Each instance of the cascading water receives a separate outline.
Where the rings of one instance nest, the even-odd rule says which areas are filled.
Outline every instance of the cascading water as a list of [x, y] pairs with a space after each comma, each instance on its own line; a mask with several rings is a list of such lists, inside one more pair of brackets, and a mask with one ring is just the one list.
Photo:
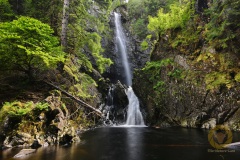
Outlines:
[[116, 43], [115, 47], [117, 52], [121, 55], [121, 60], [123, 67], [125, 75], [125, 82], [124, 82], [127, 86], [131, 86], [132, 82], [132, 77], [128, 60], [127, 54], [126, 41], [126, 37], [122, 27], [121, 20], [121, 15], [115, 12], [114, 11], [115, 23], [115, 28]]
[[143, 119], [139, 106], [139, 101], [137, 97], [134, 93], [132, 89], [132, 87], [129, 87], [127, 91], [126, 92], [129, 102], [128, 109], [127, 115], [128, 114], [127, 118], [126, 125], [145, 125]]
[[132, 82], [132, 76], [128, 60], [126, 44], [126, 37], [122, 27], [121, 20], [121, 15], [115, 12], [114, 11], [115, 24], [116, 48], [117, 52], [121, 55], [121, 59], [124, 70], [125, 78], [125, 84], [129, 87], [126, 92], [129, 102], [127, 114], [127, 120], [125, 126], [131, 126], [136, 125], [141, 126], [145, 126], [141, 112], [139, 106], [139, 101], [133, 90], [131, 86]]
[[109, 89], [107, 97], [106, 106], [106, 110], [104, 111], [108, 112], [106, 114], [106, 121], [104, 123], [107, 125], [112, 124], [112, 120], [111, 122], [109, 115], [110, 117], [110, 112], [113, 107], [114, 107], [113, 104], [113, 94], [114, 88], [112, 85]]

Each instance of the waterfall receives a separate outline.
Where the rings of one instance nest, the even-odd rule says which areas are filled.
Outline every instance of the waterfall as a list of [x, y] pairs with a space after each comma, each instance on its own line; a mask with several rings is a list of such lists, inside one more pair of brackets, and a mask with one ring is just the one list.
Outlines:
[[112, 125], [113, 121], [112, 123], [112, 120], [110, 120], [110, 112], [114, 106], [113, 105], [113, 96], [114, 88], [115, 87], [111, 86], [108, 91], [107, 99], [106, 103], [106, 107], [105, 111], [106, 115], [106, 120], [103, 122], [107, 125]]
[[122, 63], [125, 76], [125, 82], [124, 82], [127, 86], [131, 86], [132, 82], [132, 77], [128, 60], [126, 44], [126, 37], [124, 32], [123, 29], [121, 22], [121, 15], [115, 12], [114, 11], [115, 25], [115, 29], [116, 43], [115, 48], [117, 52], [121, 55], [121, 61]]
[[132, 87], [129, 87], [127, 91], [126, 92], [129, 102], [128, 108], [126, 125], [145, 125], [143, 119], [139, 106], [139, 101], [137, 97], [134, 93], [132, 89]]
[[117, 52], [121, 55], [121, 59], [124, 71], [125, 77], [125, 84], [129, 87], [126, 92], [129, 101], [127, 115], [127, 120], [125, 126], [134, 126], [136, 125], [141, 126], [145, 126], [142, 115], [140, 109], [139, 105], [139, 101], [133, 90], [131, 86], [132, 84], [132, 75], [129, 64], [127, 53], [126, 37], [121, 23], [121, 15], [115, 12], [114, 13], [115, 23], [115, 27], [116, 45], [115, 45]]

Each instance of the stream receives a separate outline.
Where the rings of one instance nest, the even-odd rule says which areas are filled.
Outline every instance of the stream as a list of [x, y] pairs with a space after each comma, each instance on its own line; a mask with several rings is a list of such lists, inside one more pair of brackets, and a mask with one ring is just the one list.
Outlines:
[[[37, 149], [36, 153], [18, 159], [25, 160], [236, 160], [240, 159], [240, 151], [235, 149], [227, 150], [216, 150], [211, 147], [208, 141], [208, 130], [179, 128], [170, 128], [158, 129], [146, 127], [106, 127], [102, 128], [97, 128], [86, 132], [81, 135], [81, 143], [68, 146], [58, 146], [42, 147]], [[14, 160], [13, 156], [21, 149], [19, 148], [16, 148], [0, 152], [0, 159], [7, 160]], [[240, 140], [240, 134], [237, 132], [233, 132], [233, 141], [235, 142]]]

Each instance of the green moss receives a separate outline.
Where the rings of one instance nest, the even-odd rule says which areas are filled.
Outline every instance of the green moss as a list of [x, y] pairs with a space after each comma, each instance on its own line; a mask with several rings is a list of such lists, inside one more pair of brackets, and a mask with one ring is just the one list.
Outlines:
[[212, 72], [208, 74], [207, 74], [205, 78], [206, 88], [206, 89], [211, 90], [218, 89], [222, 86], [226, 86], [228, 89], [232, 87], [233, 86], [233, 82], [230, 78], [230, 76], [226, 73], [216, 72]]

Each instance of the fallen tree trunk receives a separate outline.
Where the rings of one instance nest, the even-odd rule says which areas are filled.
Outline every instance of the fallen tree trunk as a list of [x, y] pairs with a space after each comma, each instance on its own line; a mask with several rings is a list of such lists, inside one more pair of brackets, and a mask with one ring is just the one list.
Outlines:
[[61, 92], [75, 101], [83, 105], [87, 108], [90, 109], [100, 117], [103, 117], [103, 115], [101, 111], [90, 105], [74, 96], [66, 91], [55, 85], [49, 82], [45, 81], [44, 81], [45, 83], [55, 88], [56, 89], [61, 91]]

